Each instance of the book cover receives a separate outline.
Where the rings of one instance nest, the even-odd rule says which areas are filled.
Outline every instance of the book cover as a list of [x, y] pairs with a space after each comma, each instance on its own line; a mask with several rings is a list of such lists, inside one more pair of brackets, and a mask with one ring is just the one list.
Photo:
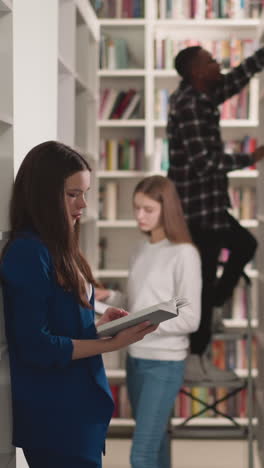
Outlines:
[[127, 119], [129, 119], [132, 115], [136, 108], [139, 103], [140, 99], [140, 94], [137, 92], [136, 92], [129, 103], [127, 107], [122, 114], [121, 117], [122, 120]]
[[136, 91], [135, 89], [128, 89], [130, 90], [126, 91], [125, 95], [117, 108], [113, 114], [113, 118], [115, 118], [119, 119], [126, 108], [129, 104], [133, 96], [135, 95]]
[[102, 325], [97, 328], [97, 332], [99, 337], [108, 336], [113, 336], [125, 329], [136, 325], [145, 321], [150, 321], [151, 324], [156, 325], [163, 321], [175, 318], [179, 315], [179, 309], [189, 304], [187, 300], [183, 298], [179, 298], [175, 297], [168, 301], [157, 304], [143, 309], [139, 311], [128, 314], [128, 315], [112, 321]]
[[110, 89], [106, 99], [105, 105], [102, 111], [101, 118], [103, 120], [104, 120], [108, 119], [111, 113], [113, 106], [118, 95], [118, 91], [115, 89]]

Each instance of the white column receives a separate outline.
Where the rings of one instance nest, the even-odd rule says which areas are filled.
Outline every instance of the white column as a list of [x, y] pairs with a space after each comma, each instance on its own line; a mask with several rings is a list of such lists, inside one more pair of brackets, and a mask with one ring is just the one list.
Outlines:
[[14, 166], [15, 174], [26, 153], [34, 146], [48, 139], [56, 139], [57, 133], [58, 80], [58, 0], [13, 0], [14, 56]]

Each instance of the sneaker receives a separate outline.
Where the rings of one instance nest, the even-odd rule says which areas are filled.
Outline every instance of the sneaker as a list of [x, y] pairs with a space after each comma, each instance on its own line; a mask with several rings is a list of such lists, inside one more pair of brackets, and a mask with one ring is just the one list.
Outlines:
[[215, 382], [226, 382], [235, 381], [239, 380], [239, 377], [231, 370], [224, 370], [219, 368], [213, 364], [209, 357], [205, 354], [204, 353], [201, 357], [201, 364], [206, 376], [205, 380], [207, 380]]
[[185, 383], [190, 382], [196, 382], [198, 383], [203, 381], [207, 379], [206, 374], [203, 369], [201, 362], [201, 356], [197, 354], [191, 354], [187, 357], [186, 362], [184, 380]]

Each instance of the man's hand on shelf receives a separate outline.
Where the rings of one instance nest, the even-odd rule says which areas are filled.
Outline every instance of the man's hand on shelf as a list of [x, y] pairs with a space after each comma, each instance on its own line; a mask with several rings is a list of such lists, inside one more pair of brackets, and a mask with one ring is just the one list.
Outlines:
[[259, 146], [257, 149], [256, 149], [252, 155], [254, 162], [256, 163], [263, 159], [264, 157], [264, 145]]

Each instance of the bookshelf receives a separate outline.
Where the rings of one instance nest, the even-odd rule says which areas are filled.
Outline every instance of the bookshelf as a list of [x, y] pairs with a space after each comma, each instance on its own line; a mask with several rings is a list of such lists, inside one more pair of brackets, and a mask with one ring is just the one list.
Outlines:
[[[263, 387], [264, 377], [264, 368], [262, 356], [263, 356], [264, 344], [264, 324], [261, 312], [264, 304], [264, 263], [263, 265], [264, 257], [264, 246], [263, 242], [264, 226], [264, 210], [263, 201], [264, 191], [263, 187], [264, 177], [264, 166], [262, 162], [259, 166], [259, 174], [257, 184], [257, 197], [259, 201], [258, 208], [259, 237], [258, 260], [258, 267], [259, 271], [258, 278], [258, 291], [259, 311], [257, 339], [258, 339], [258, 369], [259, 375], [257, 383], [256, 396], [256, 402], [258, 410], [258, 423], [257, 436], [258, 450], [260, 458], [261, 467], [264, 468], [264, 448], [261, 434], [263, 433], [264, 423]], [[264, 117], [264, 103], [263, 99], [264, 81], [263, 72], [260, 81], [260, 111], [259, 116], [261, 122]], [[259, 140], [261, 144], [264, 144], [264, 139], [260, 127], [259, 132]]]
[[1, 67], [2, 71], [0, 79], [0, 94], [1, 92], [0, 105], [0, 175], [1, 197], [2, 201], [0, 209], [0, 232], [4, 233], [8, 228], [8, 204], [10, 197], [10, 189], [13, 178], [13, 81], [12, 77], [13, 73], [13, 68], [12, 64], [13, 58], [12, 31], [13, 16], [12, 13], [12, 2], [7, 1], [0, 1], [0, 35]]
[[[11, 191], [11, 186], [13, 179], [13, 146], [14, 124], [13, 101], [13, 11], [12, 0], [0, 0], [0, 57], [1, 65], [0, 88], [0, 191], [1, 195], [0, 218], [0, 251], [4, 245], [8, 229], [8, 208]], [[15, 450], [11, 443], [11, 412], [10, 385], [4, 328], [3, 317], [0, 309], [0, 412], [1, 416], [0, 421], [0, 465], [4, 467], [9, 466], [14, 468], [15, 458]], [[0, 292], [0, 302], [1, 300], [1, 290]]]
[[[0, 55], [1, 67], [0, 90], [0, 184], [1, 196], [0, 219], [0, 250], [4, 246], [9, 229], [8, 216], [8, 207], [12, 183], [15, 175], [23, 158], [32, 147], [46, 140], [54, 139], [70, 145], [78, 150], [86, 157], [93, 169], [96, 167], [98, 140], [98, 135], [96, 115], [98, 103], [98, 83], [97, 74], [99, 31], [98, 20], [88, 0], [22, 0], [0, 0]], [[4, 468], [26, 468], [27, 464], [20, 449], [15, 450], [11, 443], [11, 423], [10, 388], [4, 329], [2, 306], [2, 301], [0, 307], [0, 465]], [[81, 221], [81, 239], [82, 247], [91, 264], [96, 266], [96, 253], [93, 247], [96, 243], [96, 232], [97, 184], [94, 170], [92, 180], [91, 198], [89, 202], [89, 212], [85, 213]]]
[[[178, 85], [179, 78], [173, 68], [172, 59], [176, 49], [170, 49], [168, 44], [173, 41], [181, 45], [190, 38], [203, 40], [204, 47], [219, 53], [219, 48], [212, 42], [217, 40], [219, 45], [229, 41], [229, 52], [237, 39], [240, 49], [255, 50], [257, 37], [262, 27], [260, 2], [251, 4], [251, 9], [246, 15], [234, 1], [234, 11], [228, 13], [230, 18], [219, 18], [211, 11], [193, 11], [192, 16], [184, 11], [174, 19], [172, 12], [166, 12], [166, 5], [179, 5], [183, 8], [188, 8], [196, 2], [183, 1], [167, 2], [164, 0], [145, 0], [141, 5], [142, 18], [124, 14], [123, 5], [129, 3], [135, 6], [136, 2], [113, 2], [111, 12], [108, 2], [102, 2], [105, 6], [99, 14], [100, 28], [104, 43], [100, 51], [101, 59], [98, 74], [100, 89], [128, 90], [132, 86], [141, 92], [143, 102], [137, 114], [125, 120], [121, 118], [99, 119], [100, 160], [97, 173], [100, 187], [105, 187], [109, 183], [116, 183], [116, 219], [103, 215], [97, 220], [98, 240], [104, 239], [104, 265], [98, 265], [96, 273], [98, 278], [108, 286], [124, 289], [128, 275], [127, 264], [133, 244], [139, 236], [133, 216], [131, 205], [131, 194], [136, 183], [145, 176], [155, 173], [166, 175], [167, 163], [166, 158], [157, 160], [156, 155], [164, 150], [161, 142], [166, 139], [166, 117], [167, 95], [161, 90], [167, 90], [169, 95]], [[259, 75], [250, 80], [246, 98], [248, 102], [241, 115], [233, 116], [229, 108], [224, 108], [221, 123], [222, 134], [225, 142], [241, 141], [247, 136], [253, 145], [259, 137], [259, 97], [261, 93], [259, 86]], [[241, 195], [248, 194], [248, 190], [252, 191], [252, 210], [241, 218], [241, 224], [249, 229], [258, 237], [259, 226], [253, 194], [256, 187], [259, 173], [258, 169], [250, 168], [229, 173], [230, 186], [233, 191]], [[139, 168], [135, 170], [133, 150], [129, 153], [134, 162], [124, 168], [119, 162], [116, 147], [124, 140], [141, 140], [142, 146]], [[252, 282], [251, 298], [252, 308], [252, 316], [251, 325], [255, 333], [258, 326], [257, 310], [259, 309], [257, 288], [259, 275], [256, 264], [247, 266], [247, 273]], [[113, 52], [113, 43], [116, 38], [127, 39], [126, 68], [117, 68], [109, 58]], [[245, 316], [224, 318], [226, 334], [247, 335], [248, 322]], [[110, 358], [108, 374], [113, 385], [124, 385], [125, 377], [124, 371], [118, 364], [118, 357]], [[133, 424], [131, 419], [125, 417], [112, 420], [110, 434], [119, 434], [131, 432]], [[225, 426], [228, 422], [219, 418], [200, 418], [190, 425], [195, 426]], [[237, 369], [241, 378], [248, 378], [246, 369]], [[246, 426], [248, 421], [246, 417], [239, 420]], [[257, 370], [253, 368], [253, 379], [257, 379]], [[108, 50], [106, 37], [110, 43], [110, 51]], [[163, 65], [158, 66], [158, 60], [163, 61]], [[111, 149], [112, 140], [117, 141]], [[241, 208], [236, 206], [238, 216]], [[174, 426], [177, 419], [173, 419]]]

